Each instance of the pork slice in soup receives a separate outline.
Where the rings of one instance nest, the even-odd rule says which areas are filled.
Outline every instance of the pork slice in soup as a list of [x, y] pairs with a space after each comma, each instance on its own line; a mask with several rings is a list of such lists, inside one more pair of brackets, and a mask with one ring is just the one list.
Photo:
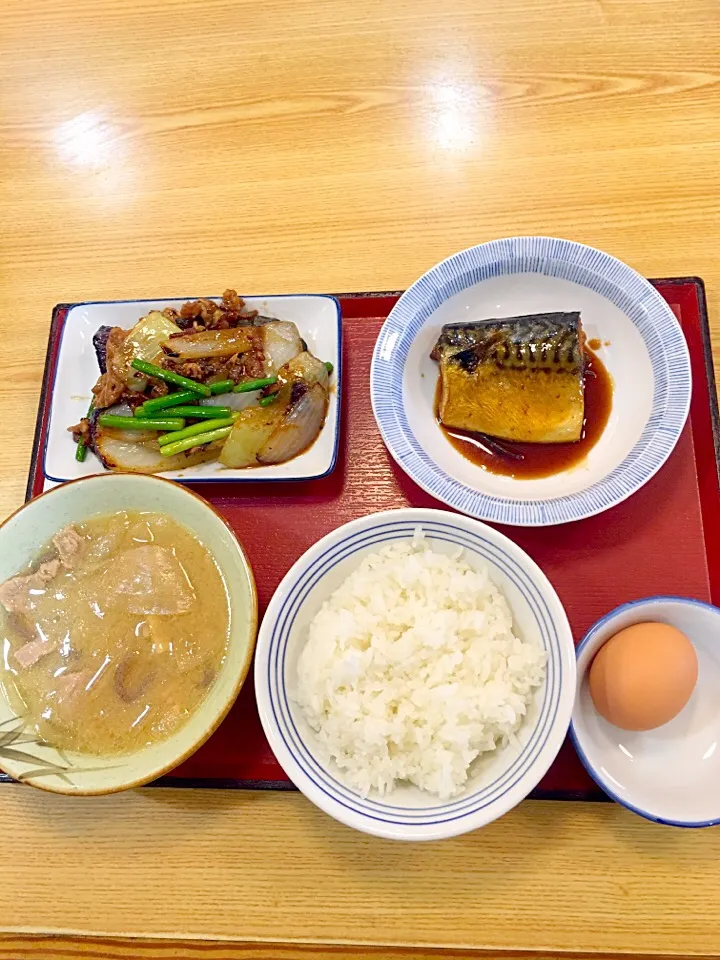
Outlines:
[[59, 748], [106, 756], [127, 753], [171, 736], [197, 708], [211, 688], [226, 655], [230, 623], [226, 585], [210, 552], [192, 533], [167, 515], [127, 511], [92, 518], [84, 524], [63, 528], [40, 550], [32, 567], [0, 585], [3, 653], [0, 682], [14, 709], [38, 735]]

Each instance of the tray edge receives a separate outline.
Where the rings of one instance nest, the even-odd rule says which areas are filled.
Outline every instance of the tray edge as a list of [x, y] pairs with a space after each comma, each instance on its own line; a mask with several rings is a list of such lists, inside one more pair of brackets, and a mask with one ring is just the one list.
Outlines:
[[54, 359], [57, 327], [61, 324], [63, 314], [68, 312], [73, 304], [60, 303], [53, 307], [51, 322], [48, 333], [48, 343], [46, 352], [39, 399], [28, 474], [28, 479], [25, 491], [25, 502], [33, 498], [33, 487], [36, 480], [43, 427], [43, 417], [48, 395], [52, 385], [50, 375]]

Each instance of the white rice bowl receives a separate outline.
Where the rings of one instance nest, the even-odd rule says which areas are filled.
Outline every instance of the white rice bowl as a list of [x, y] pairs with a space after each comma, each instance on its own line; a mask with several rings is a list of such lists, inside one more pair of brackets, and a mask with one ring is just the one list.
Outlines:
[[462, 557], [462, 547], [452, 555], [434, 552], [419, 528], [413, 539], [393, 543], [365, 556], [357, 567], [323, 605], [309, 625], [308, 638], [299, 658], [295, 696], [327, 759], [335, 762], [345, 782], [365, 797], [374, 789], [381, 797], [393, 790], [398, 781], [407, 781], [444, 799], [457, 795], [466, 784], [472, 763], [482, 754], [519, 743], [515, 737], [536, 690], [544, 682], [546, 654], [539, 644], [521, 639], [513, 633], [512, 615], [505, 598], [490, 578], [488, 567], [474, 568]]
[[[444, 511], [410, 508], [369, 515], [343, 525], [313, 545], [288, 572], [271, 600], [260, 629], [255, 662], [255, 687], [261, 723], [275, 756], [296, 786], [317, 806], [345, 824], [382, 837], [407, 840], [433, 840], [477, 829], [511, 809], [536, 787], [562, 745], [569, 723], [575, 692], [575, 653], [568, 621], [554, 589], [537, 565], [510, 539], [475, 519]], [[389, 547], [385, 562], [393, 566], [376, 578], [366, 559]], [[391, 621], [398, 590], [413, 598], [394, 625]], [[431, 554], [422, 560], [417, 530], [421, 529]], [[492, 674], [492, 685], [478, 682]], [[373, 644], [366, 640], [372, 622]], [[425, 683], [416, 675], [425, 669]]]

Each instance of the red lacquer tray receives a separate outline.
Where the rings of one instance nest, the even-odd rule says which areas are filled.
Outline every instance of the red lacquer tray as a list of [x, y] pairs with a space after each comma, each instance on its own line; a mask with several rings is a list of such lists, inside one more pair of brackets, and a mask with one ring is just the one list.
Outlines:
[[[597, 618], [625, 601], [656, 594], [675, 594], [720, 603], [720, 488], [717, 465], [718, 417], [704, 291], [701, 280], [689, 278], [652, 281], [679, 318], [690, 348], [694, 384], [690, 419], [670, 460], [646, 486], [627, 501], [596, 517], [552, 529], [504, 527], [502, 531], [524, 548], [545, 570], [565, 604], [577, 643]], [[373, 347], [382, 322], [396, 301], [398, 294], [339, 295], [343, 313], [344, 362], [340, 456], [335, 471], [326, 478], [307, 482], [198, 485], [197, 490], [228, 518], [247, 550], [256, 575], [261, 611], [291, 564], [317, 539], [346, 521], [373, 511], [412, 505], [444, 508], [405, 476], [386, 452], [372, 414], [369, 393], [369, 370]], [[252, 680], [248, 679], [232, 712], [211, 739], [189, 760], [157, 784], [181, 787], [293, 788], [265, 741], [256, 712]], [[534, 797], [593, 800], [605, 797], [588, 777], [568, 741]], [[54, 310], [28, 488], [28, 498], [43, 490], [42, 457], [59, 338], [69, 305], [60, 305]]]

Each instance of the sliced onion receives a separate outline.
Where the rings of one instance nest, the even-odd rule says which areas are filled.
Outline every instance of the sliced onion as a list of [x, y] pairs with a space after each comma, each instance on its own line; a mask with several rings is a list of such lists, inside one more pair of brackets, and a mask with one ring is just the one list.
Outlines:
[[257, 337], [257, 331], [252, 327], [238, 327], [218, 330], [210, 330], [192, 334], [186, 334], [165, 340], [162, 346], [166, 351], [183, 359], [201, 359], [217, 357], [227, 357], [246, 352], [252, 349], [254, 337]]
[[111, 414], [115, 416], [127, 416], [131, 417], [135, 415], [133, 409], [128, 403], [120, 403], [101, 411], [101, 414]]
[[304, 380], [308, 385], [319, 383], [326, 391], [329, 383], [329, 374], [325, 364], [308, 351], [304, 351], [293, 357], [278, 373], [278, 377], [282, 381]]
[[207, 405], [211, 406], [216, 405], [228, 406], [235, 411], [240, 411], [257, 404], [258, 399], [260, 395], [260, 390], [244, 393], [235, 393], [231, 392], [206, 398], [200, 401], [200, 405]]
[[137, 357], [153, 364], [162, 353], [162, 345], [172, 334], [181, 332], [178, 326], [158, 311], [151, 311], [148, 315], [140, 319], [129, 332], [123, 343], [121, 355], [118, 359], [117, 374], [124, 380], [131, 391], [142, 392], [147, 384], [147, 379], [131, 367], [131, 361]]
[[315, 440], [323, 425], [327, 411], [328, 399], [326, 390], [317, 382], [289, 409], [282, 422], [259, 452], [257, 458], [260, 463], [271, 464], [285, 462], [303, 451]]
[[121, 403], [109, 408], [95, 412], [91, 421], [91, 431], [96, 441], [101, 431], [109, 437], [132, 444], [143, 444], [157, 439], [157, 431], [129, 430], [120, 430], [100, 427], [98, 422], [100, 415], [109, 414], [116, 416], [134, 417], [133, 407], [126, 403]]
[[171, 456], [162, 456], [157, 441], [157, 433], [153, 435], [152, 440], [139, 443], [124, 439], [124, 435], [129, 432], [99, 428], [95, 430], [94, 447], [103, 464], [106, 468], [138, 473], [160, 473], [173, 470], [178, 470], [212, 460], [217, 459], [223, 442], [219, 441], [202, 448], [188, 451]]
[[257, 454], [273, 434], [285, 414], [280, 400], [276, 400], [271, 406], [264, 408], [257, 406], [246, 409], [236, 421], [220, 455], [220, 462], [225, 466], [232, 468], [243, 468], [257, 464]]
[[269, 376], [275, 374], [286, 364], [296, 356], [303, 351], [303, 345], [297, 328], [294, 323], [287, 321], [275, 321], [264, 324], [261, 329], [264, 337], [265, 375]]

